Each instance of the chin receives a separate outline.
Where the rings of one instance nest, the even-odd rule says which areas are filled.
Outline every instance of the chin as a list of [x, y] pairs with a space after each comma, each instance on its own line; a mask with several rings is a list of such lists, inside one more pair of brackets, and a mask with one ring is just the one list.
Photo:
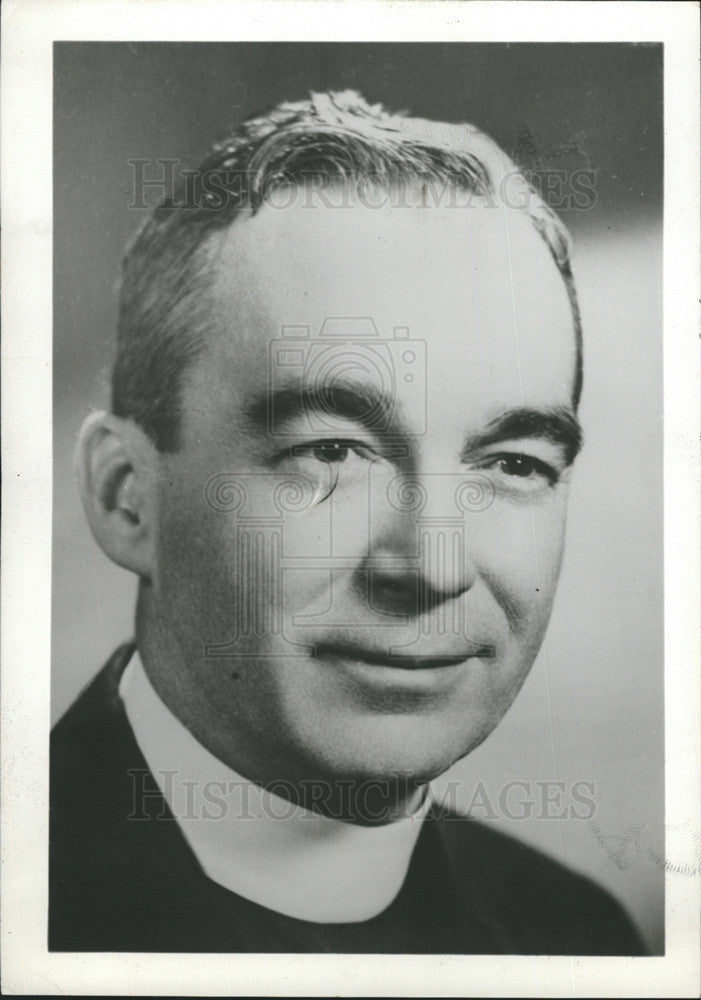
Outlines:
[[495, 725], [481, 725], [465, 728], [465, 719], [461, 728], [446, 720], [430, 720], [407, 717], [384, 717], [373, 719], [371, 724], [335, 727], [335, 740], [321, 743], [318, 738], [321, 734], [317, 731], [313, 746], [307, 745], [307, 758], [312, 770], [330, 781], [383, 782], [409, 781], [416, 784], [425, 784], [437, 778], [474, 749], [489, 735]]

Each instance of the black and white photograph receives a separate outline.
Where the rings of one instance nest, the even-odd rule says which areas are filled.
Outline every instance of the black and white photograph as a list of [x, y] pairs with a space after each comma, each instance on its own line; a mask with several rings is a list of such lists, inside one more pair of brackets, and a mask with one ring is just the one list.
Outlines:
[[[126, 28], [63, 33], [55, 22], [42, 83], [50, 108], [46, 269], [36, 264], [48, 321], [43, 381], [33, 400], [51, 473], [46, 480], [43, 596], [24, 608], [23, 629], [43, 634], [42, 709], [32, 722], [27, 680], [3, 693], [8, 717], [34, 728], [41, 785], [41, 888], [35, 916], [19, 903], [28, 885], [13, 866], [2, 932], [25, 923], [41, 943], [43, 975], [18, 973], [22, 942], [10, 941], [14, 992], [316, 994], [292, 969], [347, 970], [333, 992], [387, 994], [536, 995], [547, 982], [571, 995], [642, 995], [635, 983], [694, 995], [700, 837], [694, 811], [696, 632], [681, 632], [698, 613], [692, 580], [685, 621], [669, 584], [671, 555], [687, 552], [670, 574], [683, 581], [698, 563], [698, 515], [686, 504], [698, 471], [685, 450], [686, 480], [670, 491], [670, 344], [692, 342], [698, 189], [678, 192], [689, 213], [675, 252], [669, 236], [682, 211], [670, 195], [670, 44], [662, 32], [616, 37], [443, 33], [343, 36], [237, 30], [134, 34], [132, 9]], [[24, 787], [3, 827], [4, 879], [31, 837]], [[483, 6], [543, 16], [547, 7], [582, 18], [584, 4], [505, 4]], [[419, 4], [438, 26], [470, 4]], [[669, 258], [679, 260], [680, 320], [670, 310]], [[313, 11], [355, 4], [281, 4], [285, 22]], [[691, 132], [685, 178], [698, 177], [698, 132]], [[670, 502], [689, 526], [685, 537], [670, 538]], [[444, 983], [428, 974], [448, 958], [460, 964]], [[4, 637], [14, 680], [20, 631]], [[686, 353], [677, 385], [698, 390]], [[669, 698], [671, 668], [692, 693]], [[676, 4], [679, 37], [696, 5]], [[671, 4], [609, 4], [662, 14]], [[236, 978], [257, 965], [282, 979]], [[228, 955], [224, 981], [205, 963]], [[269, 26], [271, 3], [250, 4]], [[409, 961], [429, 977], [412, 982]]]

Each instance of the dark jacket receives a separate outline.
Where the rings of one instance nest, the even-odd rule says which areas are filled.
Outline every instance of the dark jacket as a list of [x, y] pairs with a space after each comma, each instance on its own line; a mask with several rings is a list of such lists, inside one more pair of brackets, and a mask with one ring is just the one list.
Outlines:
[[[122, 646], [54, 728], [51, 741], [50, 802], [49, 950], [63, 951], [380, 953], [644, 955], [639, 937], [619, 905], [597, 886], [517, 841], [461, 816], [430, 813], [424, 822], [403, 887], [394, 902], [376, 918], [357, 923], [324, 925], [289, 918], [246, 900], [214, 883], [204, 874], [155, 784], [130, 728], [117, 686], [134, 647]], [[148, 818], [135, 819], [134, 788], [143, 788], [144, 773], [154, 794], [148, 798]]]

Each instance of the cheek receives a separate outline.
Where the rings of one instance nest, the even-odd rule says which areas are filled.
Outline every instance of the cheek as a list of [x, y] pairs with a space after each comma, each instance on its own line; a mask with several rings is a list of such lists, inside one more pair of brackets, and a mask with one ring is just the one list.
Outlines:
[[190, 605], [207, 605], [227, 586], [227, 546], [230, 518], [228, 514], [214, 508], [206, 493], [207, 477], [199, 470], [171, 469], [161, 484], [160, 496], [157, 567], [154, 582], [156, 592], [170, 602], [182, 603], [187, 599]]
[[368, 520], [357, 504], [352, 506], [345, 502], [345, 498], [335, 497], [297, 515], [288, 515], [280, 525], [281, 569], [285, 613], [289, 615], [303, 611], [314, 614], [322, 614], [328, 610], [328, 604], [337, 591], [332, 582], [338, 581], [338, 587], [352, 568], [356, 568], [366, 556], [369, 542]]
[[556, 492], [540, 503], [496, 504], [487, 512], [475, 533], [474, 550], [479, 572], [504, 612], [511, 632], [526, 642], [539, 642], [550, 615], [562, 559], [566, 518], [566, 498], [563, 492]]
[[329, 612], [329, 605], [348, 570], [338, 568], [340, 562], [357, 565], [365, 554], [367, 531], [357, 519], [338, 516], [338, 510], [323, 504], [299, 514], [271, 515], [268, 504], [262, 502], [248, 505], [244, 512], [235, 513], [194, 510], [186, 504], [180, 504], [176, 513], [167, 518], [161, 536], [163, 580], [179, 580], [179, 587], [194, 581], [207, 618], [227, 627], [239, 625], [259, 638], [276, 634], [299, 615], [323, 618]]

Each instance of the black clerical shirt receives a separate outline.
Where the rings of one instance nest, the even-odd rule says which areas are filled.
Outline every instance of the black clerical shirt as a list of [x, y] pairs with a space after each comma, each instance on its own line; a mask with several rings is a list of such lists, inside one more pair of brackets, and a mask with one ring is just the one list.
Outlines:
[[638, 934], [619, 905], [603, 890], [536, 851], [473, 820], [432, 809], [424, 821], [403, 886], [394, 901], [377, 917], [356, 923], [319, 924], [282, 915], [239, 896], [207, 878], [153, 781], [145, 818], [134, 820], [134, 775], [148, 770], [130, 727], [118, 691], [119, 679], [134, 649], [128, 645], [120, 648], [52, 731], [50, 799], [49, 950], [66, 951], [503, 954], [645, 955]]

